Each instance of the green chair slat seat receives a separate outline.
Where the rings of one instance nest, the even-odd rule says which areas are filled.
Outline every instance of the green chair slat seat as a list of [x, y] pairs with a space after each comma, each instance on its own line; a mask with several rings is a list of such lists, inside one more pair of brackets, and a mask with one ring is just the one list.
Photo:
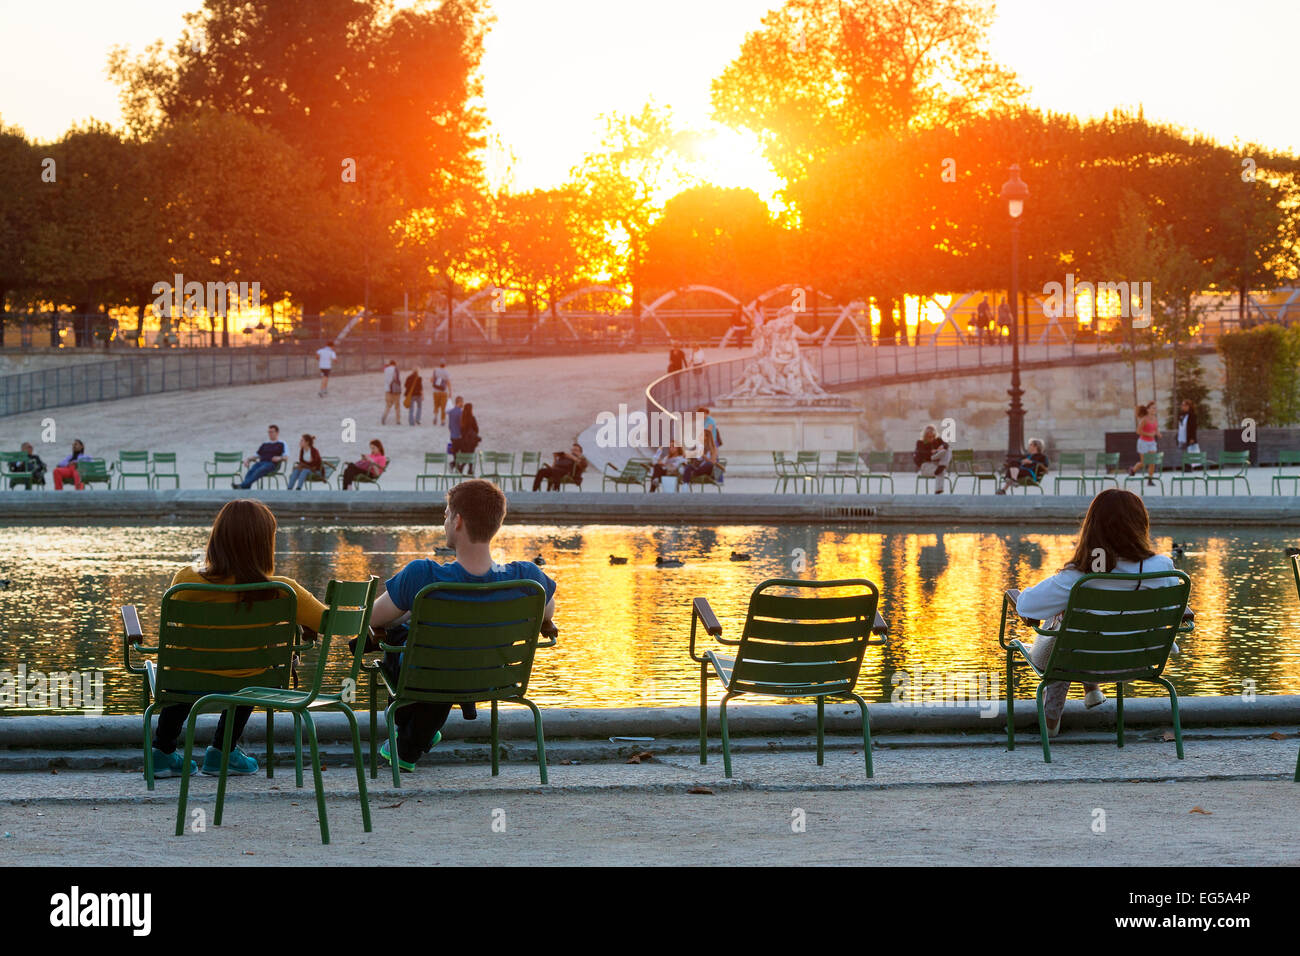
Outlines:
[[304, 487], [313, 484], [324, 484], [328, 489], [332, 480], [337, 477], [341, 458], [337, 456], [322, 456], [321, 461], [322, 468], [320, 472], [308, 471], [304, 479]]
[[[1277, 474], [1272, 477], [1271, 486], [1271, 494], [1276, 495], [1282, 494], [1281, 489], [1285, 483], [1290, 483], [1292, 496], [1300, 495], [1300, 450], [1293, 450], [1283, 449], [1278, 452]], [[1297, 469], [1292, 473], [1285, 472], [1287, 468]]]
[[872, 481], [879, 481], [880, 493], [884, 494], [884, 483], [888, 480], [891, 495], [894, 494], [894, 484], [892, 474], [893, 453], [886, 451], [868, 451], [867, 456], [867, 470], [861, 475], [861, 480], [866, 486], [866, 492], [870, 494]]
[[[879, 612], [879, 589], [866, 579], [819, 581], [772, 579], [760, 583], [751, 594], [745, 626], [739, 639], [727, 639], [706, 597], [693, 599], [689, 651], [691, 659], [700, 665], [700, 763], [707, 763], [708, 682], [712, 674], [724, 687], [719, 712], [725, 775], [733, 776], [726, 704], [735, 697], [748, 694], [786, 698], [815, 697], [817, 708], [817, 764], [824, 765], [824, 708], [827, 697], [856, 701], [861, 713], [866, 777], [874, 776], [868, 707], [855, 688], [867, 647], [888, 642], [888, 626]], [[734, 656], [723, 656], [711, 648], [699, 654], [696, 641], [706, 635], [737, 650]], [[827, 589], [844, 590], [849, 594], [830, 594]]]
[[1084, 475], [1089, 487], [1089, 493], [1095, 494], [1104, 488], [1108, 482], [1118, 488], [1119, 484], [1118, 478], [1115, 473], [1120, 468], [1120, 452], [1097, 452], [1094, 457], [1092, 470]]
[[[22, 450], [15, 452], [0, 452], [0, 476], [6, 481], [6, 487], [11, 489], [21, 484], [30, 491], [34, 484], [34, 475], [29, 471], [30, 465], [30, 456]], [[11, 470], [11, 465], [21, 465], [23, 469], [17, 471]]]
[[415, 477], [415, 490], [428, 490], [428, 483], [433, 482], [435, 491], [443, 490], [451, 484], [456, 474], [450, 470], [451, 456], [445, 452], [425, 452], [424, 457], [424, 467], [422, 472]]
[[112, 479], [109, 464], [102, 459], [84, 458], [76, 461], [76, 467], [84, 485], [89, 487], [95, 484], [102, 484], [107, 488], [112, 488]]
[[208, 489], [212, 489], [218, 481], [242, 480], [243, 474], [242, 470], [243, 454], [239, 451], [234, 452], [214, 452], [211, 461], [204, 463]]
[[149, 467], [151, 488], [159, 489], [162, 479], [169, 479], [173, 481], [176, 489], [180, 488], [180, 476], [178, 470], [177, 454], [173, 452], [154, 452], [151, 456]]
[[956, 492], [962, 479], [970, 478], [972, 486], [972, 493], [981, 494], [984, 480], [990, 481], [995, 491], [999, 485], [999, 479], [994, 461], [976, 459], [974, 449], [953, 449], [950, 467], [952, 492]]
[[1205, 470], [1212, 463], [1207, 454], [1203, 452], [1185, 452], [1181, 459], [1181, 469], [1170, 476], [1170, 493], [1177, 491], [1180, 496], [1183, 490], [1183, 486], [1190, 483], [1192, 495], [1196, 493], [1196, 486], [1198, 482], [1205, 484]]
[[371, 778], [377, 776], [377, 713], [380, 685], [388, 694], [386, 713], [394, 786], [401, 787], [397, 753], [396, 708], [412, 702], [449, 703], [490, 702], [491, 775], [499, 775], [499, 703], [517, 703], [532, 711], [541, 784], [548, 782], [541, 711], [526, 697], [537, 647], [555, 644], [539, 641], [546, 601], [541, 583], [527, 579], [476, 584], [436, 582], [421, 589], [414, 599], [405, 645], [379, 644], [383, 651], [402, 654], [396, 682], [377, 661], [366, 664], [369, 681]]
[[644, 492], [652, 469], [647, 467], [643, 460], [629, 459], [623, 466], [621, 470], [608, 461], [605, 465], [602, 477], [602, 491], [606, 490], [606, 486], [611, 483], [615, 486], [615, 490], [622, 488], [630, 489], [635, 486]]
[[1245, 487], [1247, 496], [1251, 494], [1248, 473], [1250, 466], [1250, 453], [1246, 451], [1225, 451], [1220, 453], [1215, 473], [1207, 470], [1204, 475], [1207, 493], [1212, 482], [1217, 496], [1220, 484], [1227, 482], [1234, 497], [1236, 481], [1241, 481]]
[[786, 492], [792, 484], [799, 492], [805, 492], [811, 487], [816, 491], [816, 478], [808, 473], [796, 460], [787, 458], [784, 452], [773, 451], [772, 455], [776, 477], [774, 492]]
[[542, 453], [535, 451], [530, 452], [526, 451], [520, 454], [519, 469], [516, 473], [510, 476], [512, 481], [513, 487], [516, 491], [525, 490], [524, 482], [531, 482], [535, 477], [542, 464]]
[[[373, 475], [364, 471], [357, 474], [352, 480], [352, 484], [353, 488], [358, 489], [364, 485], [371, 485], [382, 491], [381, 481], [383, 476], [394, 461], [390, 456], [377, 475]], [[342, 475], [340, 472], [338, 480], [340, 489], [342, 485]]]
[[149, 461], [150, 453], [146, 450], [124, 450], [118, 452], [117, 471], [118, 476], [117, 485], [119, 489], [124, 488], [126, 480], [132, 478], [138, 478], [144, 481], [147, 488], [152, 485], [152, 476]]
[[[999, 641], [1006, 653], [1007, 721], [1007, 750], [1015, 750], [1014, 713], [1017, 663], [1026, 663], [1038, 678], [1036, 694], [1040, 735], [1045, 762], [1052, 762], [1044, 708], [1044, 693], [1049, 682], [1062, 681], [1116, 684], [1117, 747], [1124, 747], [1123, 703], [1124, 682], [1147, 681], [1161, 685], [1169, 694], [1178, 760], [1184, 756], [1176, 690], [1162, 674], [1177, 636], [1193, 629], [1187, 606], [1190, 590], [1190, 577], [1180, 570], [1133, 573], [1084, 574], [1073, 584], [1058, 627], [1048, 629], [1040, 622], [1027, 622], [1038, 635], [1056, 639], [1048, 660], [1040, 669], [1030, 655], [1030, 646], [1017, 639], [1008, 639], [1008, 625], [1020, 620], [1016, 612], [1017, 591], [1004, 593]], [[1174, 584], [1143, 588], [1143, 582], [1173, 580]], [[1108, 582], [1125, 585], [1114, 590], [1097, 586]]]
[[823, 490], [829, 485], [833, 493], [844, 493], [849, 481], [853, 482], [854, 493], [859, 493], [863, 463], [860, 453], [855, 450], [837, 450], [834, 454], [834, 460], [822, 474], [821, 479]]
[[479, 453], [478, 477], [491, 481], [496, 484], [504, 490], [507, 483], [512, 482], [514, 471], [514, 453], [508, 452], [484, 451]]
[[[1148, 479], [1152, 481], [1154, 485], [1159, 487], [1163, 496], [1165, 492], [1162, 473], [1164, 460], [1164, 451], [1142, 453], [1136, 473], [1124, 476], [1123, 485], [1126, 489], [1130, 483], [1136, 482], [1140, 484], [1140, 491], [1144, 497]], [[1147, 469], [1153, 465], [1155, 469], [1154, 474], [1148, 476]]]
[[[1086, 494], [1087, 486], [1087, 457], [1086, 452], [1060, 452], [1057, 456], [1057, 462], [1056, 473], [1054, 477], [1054, 493], [1059, 495], [1062, 482], [1070, 483], [1078, 488], [1078, 494], [1082, 495]], [[1069, 470], [1074, 470], [1077, 474], [1068, 474]]]

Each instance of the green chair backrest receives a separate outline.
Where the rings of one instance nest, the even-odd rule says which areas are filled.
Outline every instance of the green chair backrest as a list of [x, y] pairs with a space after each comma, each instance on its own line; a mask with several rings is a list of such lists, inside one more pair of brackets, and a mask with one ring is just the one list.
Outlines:
[[889, 473], [892, 471], [893, 453], [888, 451], [870, 451], [867, 456], [868, 466], [869, 470], [874, 473]]
[[369, 580], [361, 582], [329, 581], [325, 597], [326, 613], [322, 616], [317, 671], [310, 694], [312, 700], [318, 694], [331, 642], [337, 639], [345, 642], [354, 637], [358, 639], [350, 670], [344, 686], [356, 691], [358, 676], [363, 660], [370, 617], [379, 581], [377, 577], [371, 576]]
[[1223, 451], [1220, 455], [1219, 462], [1220, 470], [1234, 467], [1244, 472], [1250, 463], [1250, 453], [1247, 451]]
[[425, 473], [434, 473], [433, 469], [437, 466], [441, 466], [442, 471], [448, 470], [449, 456], [446, 452], [426, 452], [424, 455], [424, 465]]
[[1147, 452], [1142, 454], [1141, 459], [1141, 465], [1146, 466], [1153, 465], [1159, 467], [1163, 466], [1164, 452], [1156, 451], [1158, 452]]
[[[1046, 666], [1044, 680], [1090, 681], [1103, 674], [1107, 682], [1157, 678], [1163, 669], [1183, 618], [1190, 592], [1190, 579], [1183, 571], [1174, 570], [1130, 574], [1085, 574], [1072, 587], [1053, 649]], [[1096, 581], [1123, 583], [1123, 589], [1103, 588], [1091, 583]], [[1142, 588], [1145, 581], [1174, 581], [1162, 586]]]
[[799, 468], [810, 470], [815, 472], [820, 466], [820, 461], [821, 453], [818, 451], [797, 451], [796, 463]]
[[1096, 452], [1094, 460], [1094, 466], [1100, 474], [1119, 468], [1120, 457], [1120, 453], [1116, 452]]
[[1062, 474], [1066, 468], [1074, 468], [1082, 471], [1086, 466], [1086, 453], [1082, 452], [1060, 452], [1057, 457], [1058, 464], [1057, 471]]
[[455, 452], [454, 461], [457, 466], [470, 465], [475, 465], [477, 457], [474, 452]]
[[[248, 686], [288, 687], [292, 647], [298, 634], [296, 596], [292, 588], [278, 581], [261, 584], [223, 585], [200, 583], [174, 585], [165, 592], [161, 607], [157, 664], [158, 670], [156, 698], [161, 702], [188, 700], [206, 693], [236, 691]], [[255, 593], [251, 603], [243, 597], [228, 601], [186, 599], [183, 595], [208, 592]], [[220, 671], [231, 671], [251, 672], [239, 677]]]
[[523, 452], [521, 455], [520, 468], [521, 473], [530, 474], [527, 470], [531, 465], [534, 473], [541, 465], [542, 457], [540, 452]]
[[857, 468], [861, 463], [861, 459], [858, 451], [851, 451], [841, 450], [835, 452], [835, 468], [838, 470], [849, 468]]
[[226, 464], [242, 464], [243, 456], [241, 452], [213, 452], [213, 464], [219, 465]]
[[480, 456], [484, 472], [495, 473], [507, 471], [513, 468], [514, 453], [507, 452], [482, 451]]
[[415, 596], [397, 687], [398, 700], [444, 702], [510, 700], [526, 695], [546, 601], [544, 588], [537, 581], [522, 579], [481, 584], [437, 583], [426, 586]]
[[974, 453], [973, 449], [953, 449], [951, 452], [951, 461], [953, 465], [962, 464], [973, 466], [974, 462]]
[[76, 467], [83, 482], [109, 481], [110, 477], [107, 463], [101, 459], [92, 459], [85, 458], [76, 460]]
[[[847, 693], [854, 689], [875, 618], [879, 599], [878, 587], [864, 578], [820, 582], [770, 578], [758, 586], [751, 595], [746, 623], [737, 652], [730, 689], [782, 696], [798, 696]], [[818, 596], [829, 588], [850, 593]]]
[[321, 472], [308, 471], [305, 478], [305, 482], [328, 482], [330, 477], [338, 467], [341, 461], [340, 457], [335, 456], [327, 457], [323, 456], [321, 459], [322, 468]]
[[[118, 460], [118, 466], [119, 472], [126, 472], [129, 474], [142, 474], [146, 472], [150, 453], [147, 451], [136, 451], [119, 451]], [[127, 472], [126, 465], [141, 465], [140, 472], [132, 471]]]
[[617, 476], [617, 480], [623, 480], [641, 482], [645, 480], [652, 468], [647, 468], [644, 462], [636, 459], [631, 459], [625, 463], [621, 473]]
[[1290, 466], [1300, 465], [1300, 450], [1287, 450], [1285, 449], [1278, 452], [1278, 465], [1279, 469]]
[[156, 452], [152, 454], [152, 464], [156, 473], [160, 465], [165, 466], [170, 466], [173, 471], [176, 469], [177, 461], [177, 453], [173, 452], [166, 452], [160, 453]]

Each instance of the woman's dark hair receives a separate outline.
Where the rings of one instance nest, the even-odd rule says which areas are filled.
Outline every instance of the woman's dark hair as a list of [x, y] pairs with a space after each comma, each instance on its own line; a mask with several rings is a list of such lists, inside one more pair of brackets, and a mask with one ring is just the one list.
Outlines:
[[306, 442], [309, 448], [314, 447], [315, 436], [307, 433], [302, 433], [301, 440]]
[[473, 412], [473, 403], [466, 403], [463, 408], [461, 420], [462, 433], [471, 425], [473, 430], [477, 431], [477, 422]]
[[[1134, 493], [1119, 489], [1105, 489], [1093, 499], [1082, 522], [1075, 551], [1067, 566], [1084, 573], [1112, 572], [1119, 560], [1139, 561], [1152, 557], [1156, 552], [1149, 535], [1149, 516], [1142, 499]], [[1096, 568], [1097, 557], [1103, 557], [1104, 567]]]
[[[211, 582], [242, 584], [266, 582], [274, 572], [274, 542], [277, 525], [276, 520], [268, 507], [255, 499], [235, 499], [225, 504], [217, 515], [208, 541], [202, 577]], [[245, 592], [245, 602], [273, 597], [278, 592]]]
[[377, 439], [370, 440], [370, 446], [377, 447], [380, 455], [386, 455], [384, 448], [381, 441]]

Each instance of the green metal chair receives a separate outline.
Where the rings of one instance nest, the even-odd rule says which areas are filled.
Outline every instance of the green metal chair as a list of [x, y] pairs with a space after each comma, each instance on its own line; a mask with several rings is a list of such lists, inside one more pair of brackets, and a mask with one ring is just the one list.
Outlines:
[[1235, 497], [1235, 482], [1240, 479], [1245, 486], [1247, 495], [1251, 494], [1248, 476], [1248, 470], [1250, 466], [1250, 453], [1246, 451], [1222, 451], [1218, 461], [1218, 471], [1212, 475], [1208, 470], [1204, 476], [1208, 495], [1210, 483], [1214, 483], [1216, 496], [1220, 483], [1228, 482]]
[[[888, 627], [878, 610], [879, 588], [865, 579], [818, 581], [770, 579], [760, 584], [751, 594], [746, 622], [739, 640], [727, 640], [707, 598], [696, 597], [692, 604], [690, 657], [700, 665], [700, 763], [707, 763], [707, 692], [711, 669], [725, 691], [720, 707], [720, 725], [725, 775], [732, 776], [727, 710], [728, 701], [742, 694], [795, 698], [817, 698], [817, 764], [824, 764], [824, 706], [827, 697], [856, 701], [862, 715], [866, 777], [873, 777], [872, 749], [867, 704], [854, 690], [868, 644], [887, 644]], [[736, 647], [736, 657], [724, 657], [712, 650], [696, 653], [697, 625], [721, 644]], [[824, 588], [857, 593], [818, 596]]]
[[952, 491], [955, 493], [962, 478], [969, 478], [972, 483], [972, 493], [981, 494], [983, 481], [989, 480], [992, 484], [995, 491], [999, 485], [999, 479], [993, 463], [986, 460], [976, 460], [973, 449], [952, 450], [952, 457], [950, 466]]
[[1115, 473], [1120, 467], [1120, 452], [1097, 452], [1094, 458], [1093, 473], [1085, 473], [1085, 479], [1089, 486], [1089, 492], [1094, 495], [1105, 487], [1107, 482], [1118, 488], [1120, 484]]
[[[380, 469], [378, 474], [372, 475], [363, 471], [356, 475], [352, 480], [352, 485], [354, 489], [358, 489], [363, 485], [371, 485], [382, 491], [381, 479], [393, 462], [393, 458], [389, 457], [385, 465]], [[338, 477], [338, 481], [341, 488], [342, 476], [341, 471]]]
[[[226, 734], [214, 823], [221, 824], [235, 705], [225, 699], [258, 679], [266, 686], [287, 688], [292, 668], [291, 659], [298, 635], [296, 594], [286, 583], [271, 582], [244, 585], [180, 584], [167, 589], [162, 598], [157, 646], [145, 647], [135, 607], [122, 608], [127, 670], [142, 674], [146, 683], [143, 728], [145, 777], [148, 790], [154, 790], [151, 723], [154, 712], [164, 705], [187, 703], [193, 704], [186, 726], [176, 833], [183, 835], [196, 718], [204, 712], [227, 711]], [[261, 592], [263, 599], [222, 601], [186, 600], [181, 594]], [[268, 712], [266, 774], [273, 777], [273, 726]], [[157, 658], [138, 665], [132, 661], [131, 650], [142, 653], [156, 653]], [[250, 671], [253, 676], [231, 676], [228, 671]]]
[[835, 460], [821, 476], [823, 490], [828, 484], [832, 488], [831, 493], [843, 493], [848, 480], [852, 480], [854, 484], [854, 493], [860, 493], [860, 479], [862, 468], [862, 460], [859, 452], [855, 451], [840, 450], [835, 452]]
[[1281, 494], [1280, 488], [1284, 482], [1290, 482], [1293, 496], [1300, 495], [1300, 473], [1288, 474], [1284, 473], [1284, 468], [1300, 466], [1300, 450], [1280, 450], [1278, 454], [1278, 474], [1272, 477], [1271, 487], [1273, 496]]
[[156, 452], [151, 455], [150, 470], [150, 487], [158, 488], [162, 479], [173, 479], [176, 488], [180, 488], [180, 479], [177, 463], [177, 454], [173, 452]]
[[[402, 654], [396, 683], [377, 661], [365, 665], [369, 676], [371, 777], [377, 777], [377, 714], [378, 686], [381, 681], [389, 699], [385, 714], [395, 787], [400, 787], [395, 709], [408, 703], [455, 703], [491, 701], [491, 775], [499, 775], [499, 702], [519, 703], [529, 708], [533, 715], [541, 783], [548, 783], [541, 712], [526, 696], [537, 646], [553, 646], [556, 641], [538, 642], [547, 597], [540, 583], [529, 579], [478, 584], [437, 583], [426, 586], [415, 596], [405, 645], [379, 644], [383, 651]], [[474, 598], [501, 592], [501, 597]]]
[[243, 456], [241, 452], [213, 452], [213, 460], [204, 464], [208, 489], [212, 489], [215, 482], [222, 480], [238, 480], [243, 478], [242, 469]]
[[285, 481], [283, 462], [276, 462], [274, 469], [258, 478], [256, 482], [256, 486], [260, 491], [268, 483], [273, 487], [284, 487]]
[[797, 462], [786, 457], [784, 452], [772, 451], [774, 467], [776, 474], [776, 484], [773, 492], [786, 492], [792, 483], [801, 492], [806, 491], [810, 484], [816, 480], [800, 468]]
[[542, 456], [540, 452], [522, 452], [520, 458], [519, 471], [511, 476], [514, 490], [518, 491], [525, 490], [524, 481], [532, 482], [542, 464]]
[[861, 480], [866, 486], [867, 494], [871, 492], [871, 482], [877, 480], [880, 484], [880, 493], [884, 494], [884, 483], [888, 481], [891, 495], [895, 494], [892, 473], [893, 453], [886, 451], [868, 451], [867, 456], [867, 471], [861, 475]]
[[473, 477], [475, 469], [478, 463], [478, 455], [473, 452], [455, 452], [453, 458], [452, 463], [452, 477], [457, 482], [468, 477]]
[[821, 451], [797, 451], [795, 463], [797, 469], [810, 480], [809, 484], [813, 485], [816, 492], [821, 493]]
[[[1297, 597], [1300, 598], [1300, 548], [1287, 548], [1285, 552], [1290, 564], [1297, 592]], [[1296, 769], [1294, 777], [1294, 782], [1300, 783], [1300, 755], [1298, 755]]]
[[[271, 736], [273, 714], [277, 711], [292, 714], [295, 726], [295, 758], [296, 786], [302, 787], [302, 727], [307, 727], [322, 844], [330, 843], [320, 759], [312, 711], [336, 711], [344, 714], [350, 727], [365, 832], [371, 832], [371, 820], [358, 724], [350, 703], [355, 702], [358, 674], [363, 661], [370, 616], [379, 579], [373, 576], [366, 582], [329, 581], [325, 598], [327, 609], [322, 618], [315, 672], [310, 688], [305, 690], [276, 687], [246, 686], [231, 694], [219, 695], [222, 702], [265, 709], [267, 713], [267, 735]], [[335, 639], [345, 640], [356, 637], [350, 672], [338, 693], [321, 694], [321, 686], [331, 643]]]
[[442, 452], [425, 452], [424, 457], [424, 470], [415, 477], [415, 490], [427, 490], [427, 483], [433, 481], [435, 491], [445, 490], [454, 476], [450, 469], [450, 457], [448, 453]]
[[[1054, 478], [1054, 493], [1059, 495], [1062, 482], [1074, 483], [1079, 495], [1087, 494], [1087, 461], [1085, 452], [1060, 452], [1057, 457], [1057, 473]], [[1064, 473], [1070, 469], [1076, 470], [1077, 474], [1072, 475]]]
[[644, 463], [636, 460], [629, 460], [624, 465], [621, 471], [608, 461], [605, 465], [605, 471], [602, 475], [602, 491], [606, 491], [606, 485], [610, 483], [614, 484], [616, 490], [621, 487], [629, 489], [634, 486], [644, 491], [652, 469], [647, 469]]
[[[0, 476], [6, 481], [6, 487], [11, 488], [21, 484], [30, 490], [34, 484], [32, 472], [26, 470], [28, 467], [29, 457], [25, 451], [0, 453]], [[11, 464], [22, 465], [24, 470], [16, 471], [10, 471]]]
[[1009, 493], [1014, 493], [1017, 488], [1024, 489], [1026, 495], [1031, 488], [1038, 490], [1040, 495], [1045, 494], [1043, 483], [1049, 469], [1045, 469], [1040, 475], [1029, 469], [1021, 468], [1015, 482], [1010, 486]]
[[1181, 496], [1183, 485], [1191, 483], [1191, 494], [1196, 494], [1196, 486], [1198, 482], [1205, 483], [1205, 470], [1210, 462], [1205, 452], [1185, 452], [1182, 457], [1180, 470], [1172, 473], [1169, 480], [1171, 493], [1177, 491]]
[[[1016, 618], [1015, 605], [1020, 592], [1008, 591], [1004, 595], [999, 642], [1006, 652], [1007, 712], [1007, 750], [1015, 750], [1014, 706], [1016, 654], [1020, 655], [1039, 679], [1036, 694], [1040, 735], [1045, 762], [1052, 762], [1044, 708], [1044, 694], [1047, 683], [1062, 681], [1116, 684], [1117, 746], [1124, 747], [1123, 704], [1124, 682], [1142, 680], [1160, 684], [1169, 693], [1178, 760], [1184, 757], [1176, 690], [1162, 674], [1177, 635], [1193, 630], [1187, 607], [1191, 581], [1183, 571], [1174, 570], [1132, 574], [1085, 574], [1073, 584], [1059, 627], [1049, 630], [1040, 622], [1029, 622], [1038, 635], [1056, 638], [1046, 666], [1041, 669], [1031, 659], [1028, 646], [1018, 639], [1006, 640], [1008, 618]], [[1106, 589], [1089, 584], [1094, 581], [1134, 582], [1133, 588]], [[1172, 585], [1141, 589], [1142, 581], [1179, 579]]]
[[148, 488], [152, 485], [148, 451], [119, 451], [117, 465], [117, 488], [122, 489], [125, 485], [125, 481], [129, 478], [139, 478], [143, 480]]
[[479, 453], [480, 463], [480, 472], [478, 477], [491, 481], [504, 489], [505, 485], [512, 479], [514, 466], [514, 454], [509, 452], [484, 451]]
[[712, 473], [694, 475], [687, 484], [687, 491], [702, 490], [708, 487], [713, 487], [721, 494], [722, 488], [719, 472], [725, 477], [727, 459], [719, 458], [716, 467]]
[[101, 459], [82, 458], [76, 462], [76, 467], [84, 485], [88, 487], [94, 484], [102, 484], [107, 488], [112, 489], [112, 479], [108, 463]]
[[341, 458], [337, 456], [326, 457], [322, 455], [321, 462], [322, 468], [320, 472], [308, 471], [303, 482], [304, 487], [313, 484], [324, 484], [327, 490], [330, 486], [331, 480], [335, 477], [338, 471]]
[[[1142, 453], [1139, 468], [1135, 474], [1126, 475], [1122, 483], [1125, 488], [1132, 482], [1139, 482], [1141, 494], [1145, 495], [1146, 482], [1149, 480], [1159, 487], [1163, 496], [1165, 492], [1162, 474], [1163, 469], [1164, 453], [1159, 451]], [[1152, 465], [1156, 467], [1153, 475], [1148, 476], [1146, 469]]]

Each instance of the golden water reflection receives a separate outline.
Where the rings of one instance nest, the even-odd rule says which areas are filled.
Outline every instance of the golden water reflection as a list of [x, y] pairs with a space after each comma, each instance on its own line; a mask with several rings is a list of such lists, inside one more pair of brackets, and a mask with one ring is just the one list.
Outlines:
[[[545, 557], [545, 571], [556, 579], [560, 644], [539, 654], [530, 695], [542, 704], [580, 706], [658, 706], [696, 703], [699, 676], [686, 654], [691, 598], [708, 596], [728, 635], [739, 635], [751, 589], [771, 577], [866, 577], [880, 585], [883, 612], [893, 628], [889, 647], [869, 650], [859, 689], [869, 701], [889, 700], [896, 671], [957, 674], [1001, 673], [1003, 663], [996, 640], [1002, 590], [1030, 585], [1060, 567], [1072, 550], [1073, 534], [1020, 533], [1014, 529], [925, 533], [881, 532], [846, 526], [517, 526], [503, 528], [497, 550], [498, 559]], [[156, 629], [158, 600], [178, 565], [194, 560], [206, 541], [206, 527], [45, 526], [0, 528], [10, 587], [0, 591], [0, 670], [104, 670], [108, 713], [139, 713], [139, 684], [122, 669], [119, 606], [136, 604], [147, 636]], [[1168, 672], [1181, 694], [1238, 694], [1249, 679], [1258, 694], [1300, 694], [1300, 624], [1295, 589], [1283, 559], [1283, 548], [1294, 542], [1280, 530], [1171, 527], [1156, 542], [1164, 549], [1174, 540], [1194, 542], [1179, 565], [1192, 576], [1197, 628]], [[439, 526], [316, 526], [296, 522], [279, 531], [276, 567], [321, 595], [330, 576], [355, 579], [373, 573], [385, 578], [443, 542]], [[345, 650], [331, 655], [327, 681], [343, 673]], [[659, 553], [683, 560], [680, 568], [656, 568]], [[728, 560], [733, 550], [753, 555], [747, 563]], [[610, 554], [628, 557], [627, 565], [610, 566]]]

